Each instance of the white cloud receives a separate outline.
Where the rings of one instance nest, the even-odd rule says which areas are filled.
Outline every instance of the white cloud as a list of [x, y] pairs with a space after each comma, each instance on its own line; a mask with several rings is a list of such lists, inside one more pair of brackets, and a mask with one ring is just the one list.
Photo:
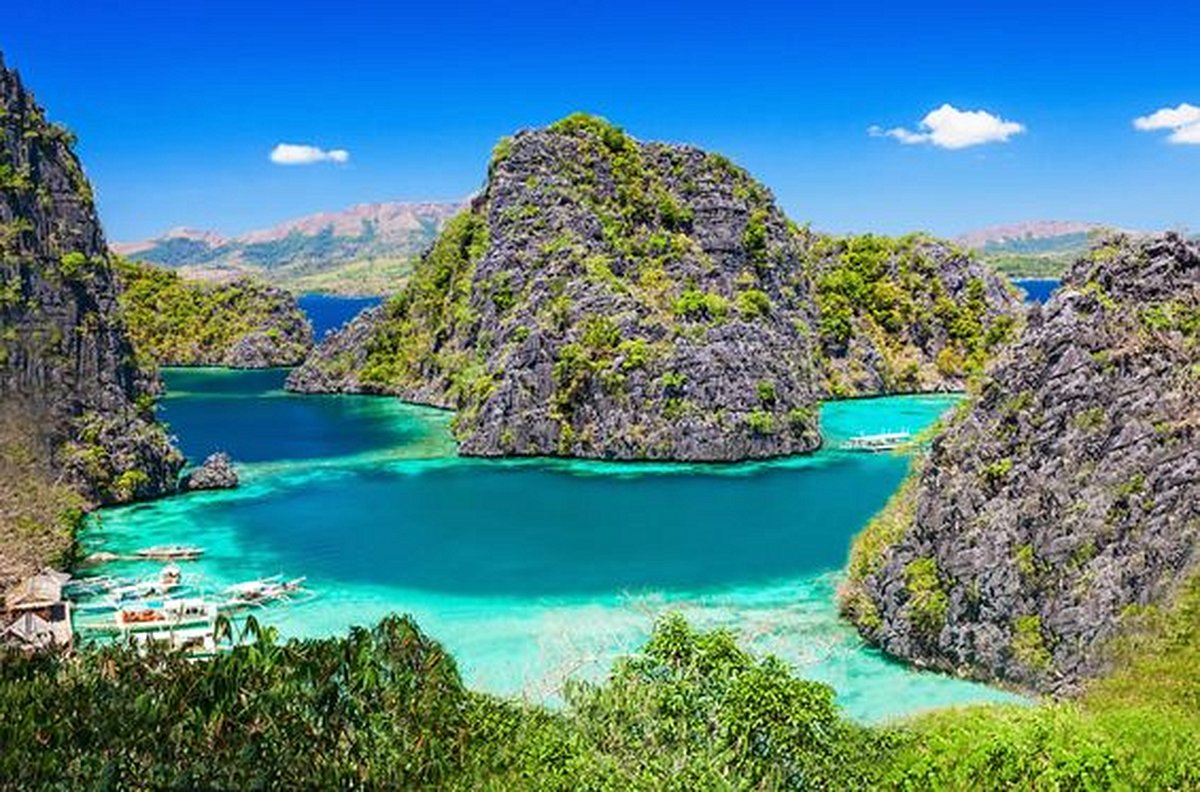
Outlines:
[[1184, 144], [1200, 144], [1200, 108], [1185, 102], [1174, 108], [1162, 108], [1148, 115], [1134, 119], [1133, 124], [1136, 129], [1143, 131], [1171, 130], [1168, 140], [1173, 143]]
[[946, 149], [959, 149], [994, 142], [1007, 142], [1011, 136], [1025, 132], [1025, 128], [1022, 124], [1006, 120], [983, 110], [960, 110], [947, 103], [929, 113], [921, 120], [918, 131], [898, 127], [886, 130], [878, 126], [869, 127], [868, 132], [872, 137], [889, 137], [907, 145], [927, 143]]
[[343, 149], [324, 150], [316, 146], [284, 143], [280, 143], [271, 150], [269, 157], [272, 163], [284, 165], [304, 165], [322, 162], [346, 163], [349, 159], [349, 152]]

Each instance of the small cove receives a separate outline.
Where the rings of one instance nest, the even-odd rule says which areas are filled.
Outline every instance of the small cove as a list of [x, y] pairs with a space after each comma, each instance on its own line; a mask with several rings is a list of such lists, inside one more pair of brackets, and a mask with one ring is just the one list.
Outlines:
[[[956, 397], [914, 396], [831, 403], [821, 410], [829, 448], [809, 457], [733, 465], [626, 464], [563, 460], [475, 460], [455, 456], [448, 413], [367, 396], [293, 396], [281, 390], [286, 371], [168, 370], [161, 413], [192, 460], [221, 448], [238, 460], [243, 487], [100, 511], [83, 537], [87, 548], [124, 552], [155, 543], [187, 542], [207, 548], [204, 559], [185, 568], [211, 590], [268, 574], [305, 575], [319, 595], [309, 603], [265, 611], [260, 617], [286, 637], [335, 635], [393, 612], [410, 613], [454, 654], [468, 683], [482, 690], [552, 703], [567, 675], [601, 678], [615, 657], [639, 647], [659, 614], [678, 609], [701, 628], [728, 627], [756, 651], [777, 653], [804, 675], [831, 683], [849, 715], [869, 722], [948, 704], [1015, 699], [993, 688], [905, 668], [862, 646], [853, 630], [837, 617], [833, 594], [851, 539], [894, 490], [907, 470], [908, 458], [894, 454], [852, 454], [835, 450], [838, 440], [864, 431], [920, 430], [953, 405]], [[118, 561], [103, 571], [144, 575], [156, 565]]]

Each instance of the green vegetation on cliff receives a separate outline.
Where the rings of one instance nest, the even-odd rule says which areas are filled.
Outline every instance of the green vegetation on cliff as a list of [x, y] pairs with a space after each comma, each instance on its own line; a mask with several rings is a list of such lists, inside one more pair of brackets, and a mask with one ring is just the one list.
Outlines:
[[138, 351], [160, 365], [262, 367], [293, 365], [301, 361], [312, 344], [312, 331], [307, 319], [290, 294], [247, 278], [222, 284], [187, 280], [174, 272], [143, 263], [117, 260], [117, 270], [121, 283], [120, 304], [128, 332]]
[[366, 362], [361, 374], [362, 381], [382, 386], [411, 387], [419, 385], [424, 378], [458, 378], [470, 363], [460, 354], [444, 357], [438, 353], [454, 332], [473, 320], [469, 302], [471, 281], [476, 264], [486, 248], [488, 239], [486, 222], [477, 211], [466, 210], [448, 222], [442, 234], [416, 270], [405, 289], [386, 303], [383, 323], [367, 348]]
[[44, 438], [38, 437], [33, 427], [38, 426], [38, 417], [32, 413], [26, 413], [7, 402], [0, 414], [0, 593], [22, 577], [48, 565], [60, 566], [72, 560], [75, 547], [74, 536], [81, 520], [84, 501], [72, 488], [57, 480], [45, 462]]
[[922, 236], [830, 238], [797, 227], [778, 210], [768, 189], [723, 157], [690, 147], [638, 141], [604, 119], [576, 113], [543, 130], [523, 131], [495, 146], [484, 191], [448, 226], [399, 294], [380, 313], [324, 343], [288, 381], [293, 390], [386, 393], [459, 410], [455, 426], [464, 453], [487, 455], [549, 454], [636, 459], [727, 460], [809, 451], [818, 444], [813, 403], [818, 397], [958, 389], [1011, 332], [1021, 312], [1019, 301], [1000, 279], [954, 247]]
[[182, 459], [153, 417], [153, 372], [139, 365], [116, 308], [115, 274], [107, 255], [90, 187], [73, 149], [74, 135], [50, 121], [15, 73], [0, 62], [0, 406], [0, 590], [44, 565], [69, 560], [80, 509], [90, 505], [158, 496], [173, 489]]
[[812, 247], [812, 268], [827, 392], [836, 397], [876, 393], [960, 389], [966, 376], [978, 373], [992, 352], [1013, 334], [1018, 313], [1014, 294], [968, 254], [946, 243], [921, 234], [890, 238], [867, 234], [849, 237], [818, 237]]

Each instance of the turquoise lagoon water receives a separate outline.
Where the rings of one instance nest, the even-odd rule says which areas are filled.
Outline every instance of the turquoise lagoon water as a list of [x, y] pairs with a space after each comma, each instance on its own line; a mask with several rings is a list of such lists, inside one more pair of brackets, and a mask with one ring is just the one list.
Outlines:
[[[259, 617], [288, 637], [341, 634], [354, 624], [370, 624], [389, 612], [407, 612], [453, 652], [468, 683], [479, 689], [553, 703], [567, 676], [601, 678], [614, 658], [643, 644], [656, 616], [675, 609], [700, 627], [729, 627], [756, 651], [778, 653], [804, 676], [832, 684], [849, 715], [873, 721], [942, 705], [1014, 698], [996, 689], [906, 668], [863, 646], [852, 629], [837, 618], [833, 595], [851, 538], [883, 504], [907, 471], [904, 456], [853, 454], [831, 450], [840, 439], [860, 432], [921, 429], [954, 403], [953, 397], [906, 397], [827, 404], [821, 414], [830, 449], [806, 458], [738, 465], [624, 464], [555, 460], [484, 461], [455, 457], [447, 413], [366, 396], [291, 396], [281, 389], [284, 371], [169, 370], [161, 413], [192, 460], [222, 448], [238, 460], [244, 486], [229, 492], [201, 493], [99, 512], [84, 538], [89, 549], [121, 552], [156, 543], [183, 542], [206, 547], [204, 559], [184, 568], [212, 589], [267, 574], [306, 575], [317, 596], [308, 603], [266, 610]], [[154, 564], [119, 562], [102, 571], [144, 575]]]

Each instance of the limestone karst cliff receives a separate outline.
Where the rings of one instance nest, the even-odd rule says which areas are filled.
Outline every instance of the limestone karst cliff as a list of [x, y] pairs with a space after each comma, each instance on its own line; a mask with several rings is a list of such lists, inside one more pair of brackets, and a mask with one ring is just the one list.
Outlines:
[[456, 429], [463, 453], [482, 455], [559, 455], [622, 459], [735, 460], [807, 452], [819, 446], [816, 401], [832, 391], [844, 395], [951, 388], [1012, 326], [1019, 311], [1015, 297], [971, 259], [925, 237], [833, 239], [797, 227], [781, 213], [768, 190], [726, 159], [693, 147], [639, 142], [603, 120], [576, 114], [544, 130], [524, 131], [497, 146], [483, 192], [446, 229], [399, 294], [324, 343], [288, 381], [298, 391], [380, 393], [457, 409]]
[[1116, 236], [1101, 241], [1067, 273], [1062, 287], [1045, 307], [1034, 310], [1022, 337], [990, 366], [980, 393], [963, 406], [935, 439], [929, 456], [888, 507], [856, 541], [842, 604], [865, 637], [892, 655], [917, 663], [1052, 691], [1070, 691], [1105, 668], [1104, 642], [1120, 631], [1123, 618], [1142, 607], [1163, 602], [1196, 571], [1200, 515], [1200, 245], [1170, 234], [1137, 240]]
[[91, 503], [117, 502], [157, 496], [173, 490], [182, 460], [155, 419], [153, 397], [158, 380], [139, 365], [118, 313], [116, 280], [93, 204], [91, 189], [72, 148], [73, 136], [64, 128], [50, 123], [16, 74], [0, 64], [0, 399], [3, 405], [3, 477], [10, 492], [2, 518], [4, 569], [14, 574], [64, 549], [70, 534], [55, 527], [63, 520], [61, 505], [78, 503], [72, 493]]

